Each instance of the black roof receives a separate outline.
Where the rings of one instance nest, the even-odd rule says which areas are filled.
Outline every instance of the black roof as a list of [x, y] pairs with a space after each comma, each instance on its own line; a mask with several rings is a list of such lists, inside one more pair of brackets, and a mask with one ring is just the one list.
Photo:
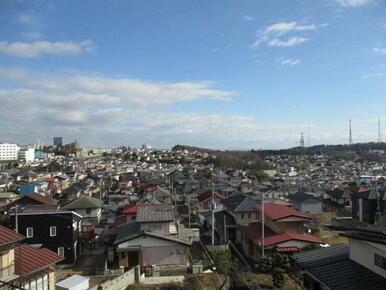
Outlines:
[[237, 224], [233, 216], [228, 213], [227, 211], [223, 210], [214, 213], [214, 217], [217, 225], [223, 225], [224, 223], [224, 215], [225, 217], [225, 222], [227, 226], [233, 226], [237, 225]]
[[318, 200], [313, 195], [302, 192], [297, 192], [297, 193], [290, 195], [289, 194], [289, 199], [292, 201], [302, 202], [306, 200], [311, 198], [315, 200]]
[[343, 198], [342, 197], [344, 193], [344, 191], [336, 188], [333, 190], [328, 190], [325, 192], [334, 198], [337, 199]]
[[295, 254], [292, 257], [296, 264], [307, 271], [331, 289], [342, 290], [353, 290], [368, 289], [377, 290], [386, 289], [386, 280], [382, 277], [378, 275], [366, 268], [349, 259], [349, 247], [345, 245], [330, 246], [332, 247], [318, 249]]
[[386, 231], [382, 232], [380, 227], [378, 231], [370, 230], [360, 230], [345, 232], [339, 235], [354, 239], [368, 241], [376, 243], [385, 244], [386, 246]]
[[255, 211], [254, 205], [255, 206], [261, 204], [260, 200], [241, 194], [236, 194], [222, 201], [222, 203], [227, 209], [232, 211], [235, 212], [242, 212]]
[[116, 236], [115, 240], [117, 243], [121, 241], [129, 239], [132, 237], [137, 236], [140, 231], [140, 224], [137, 222], [133, 221], [125, 224], [121, 225], [116, 228], [115, 232], [117, 236]]

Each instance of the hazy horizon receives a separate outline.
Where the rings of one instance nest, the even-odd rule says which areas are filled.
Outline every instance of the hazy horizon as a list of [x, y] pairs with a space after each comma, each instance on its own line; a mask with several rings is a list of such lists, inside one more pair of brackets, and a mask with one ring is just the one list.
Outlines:
[[310, 131], [310, 144], [348, 144], [348, 120], [352, 120], [353, 142], [375, 142], [377, 138], [377, 119], [381, 119], [381, 130], [386, 119], [384, 93], [386, 89], [386, 2], [377, 0], [255, 1], [203, 1], [199, 0], [145, 1], [19, 1], [5, 0], [0, 3], [1, 34], [0, 39], [0, 142], [33, 143], [39, 138], [51, 145], [53, 136], [63, 136], [66, 142], [77, 140], [85, 147], [113, 147], [126, 144], [138, 146], [147, 141], [155, 147], [166, 148], [178, 144], [190, 144], [204, 148], [241, 149], [280, 149], [298, 146], [301, 132], [305, 133], [305, 145], [308, 145], [308, 127]]

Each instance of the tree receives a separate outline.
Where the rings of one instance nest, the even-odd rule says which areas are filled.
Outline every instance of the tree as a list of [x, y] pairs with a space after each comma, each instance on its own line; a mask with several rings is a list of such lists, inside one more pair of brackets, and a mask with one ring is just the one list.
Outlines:
[[236, 266], [232, 259], [231, 255], [229, 250], [220, 250], [222, 251], [217, 251], [214, 256], [214, 261], [216, 265], [217, 269], [218, 272], [222, 274], [228, 274], [233, 271]]
[[284, 276], [285, 272], [284, 269], [280, 268], [275, 268], [273, 274], [273, 287], [281, 289], [284, 285]]

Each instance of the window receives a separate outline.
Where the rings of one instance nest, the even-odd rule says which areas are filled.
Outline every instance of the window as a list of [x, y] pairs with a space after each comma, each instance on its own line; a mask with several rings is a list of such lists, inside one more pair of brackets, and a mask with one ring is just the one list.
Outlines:
[[91, 214], [91, 209], [86, 209], [86, 214]]
[[251, 213], [248, 213], [248, 217], [250, 220], [251, 217]]
[[244, 219], [244, 214], [241, 214], [241, 219]]
[[43, 290], [47, 290], [49, 289], [48, 287], [49, 283], [48, 280], [48, 276], [47, 274], [43, 276]]
[[33, 236], [33, 227], [27, 227], [26, 232], [26, 234], [27, 238], [32, 238]]
[[374, 254], [374, 264], [379, 267], [383, 269], [386, 269], [386, 258], [383, 257], [377, 254]]
[[64, 256], [64, 247], [58, 247], [58, 255], [62, 256], [63, 258]]
[[50, 235], [51, 237], [55, 237], [56, 235], [56, 226], [50, 226]]

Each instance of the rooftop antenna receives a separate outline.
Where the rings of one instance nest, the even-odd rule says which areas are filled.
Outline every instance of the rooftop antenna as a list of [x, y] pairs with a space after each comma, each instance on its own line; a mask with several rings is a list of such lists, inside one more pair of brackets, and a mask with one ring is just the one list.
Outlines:
[[382, 142], [381, 133], [381, 122], [379, 117], [378, 119], [378, 137], [377, 142], [380, 143]]
[[353, 142], [352, 137], [352, 131], [351, 124], [351, 120], [349, 120], [349, 145], [352, 145]]

